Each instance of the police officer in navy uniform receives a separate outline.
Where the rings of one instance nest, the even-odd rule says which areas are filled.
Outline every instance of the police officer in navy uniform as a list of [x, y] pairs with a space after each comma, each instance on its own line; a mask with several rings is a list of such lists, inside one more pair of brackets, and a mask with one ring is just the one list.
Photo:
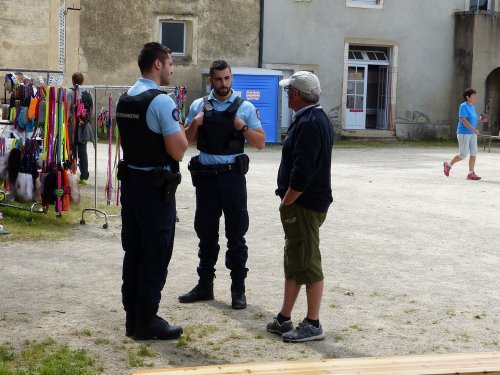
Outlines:
[[231, 287], [232, 309], [246, 309], [245, 280], [248, 271], [246, 264], [248, 257], [248, 250], [244, 236], [248, 230], [249, 222], [247, 207], [247, 197], [245, 173], [248, 169], [249, 158], [244, 152], [244, 141], [261, 150], [265, 144], [265, 136], [257, 110], [251, 103], [240, 98], [232, 91], [232, 75], [230, 66], [225, 61], [217, 60], [212, 63], [209, 74], [209, 80], [213, 88], [207, 97], [197, 99], [191, 104], [187, 120], [186, 136], [190, 143], [196, 141], [200, 154], [191, 159], [189, 167], [196, 190], [196, 210], [194, 226], [199, 239], [199, 263], [197, 270], [199, 280], [194, 289], [178, 297], [181, 304], [214, 299], [213, 289], [216, 264], [219, 252], [219, 226], [220, 216], [224, 213], [227, 244], [225, 264], [230, 271], [232, 282]]
[[184, 130], [179, 124], [179, 118], [175, 103], [168, 95], [158, 89], [160, 85], [168, 85], [173, 74], [173, 62], [170, 49], [154, 42], [145, 44], [138, 58], [138, 63], [142, 77], [119, 99], [116, 116], [121, 138], [124, 158], [119, 167], [119, 177], [122, 182], [122, 230], [121, 235], [124, 252], [123, 269], [122, 299], [126, 315], [126, 336], [133, 336], [137, 339], [177, 339], [182, 333], [182, 327], [173, 326], [157, 315], [162, 290], [166, 280], [168, 267], [172, 254], [175, 230], [176, 205], [175, 200], [175, 189], [180, 181], [179, 164], [188, 145]]

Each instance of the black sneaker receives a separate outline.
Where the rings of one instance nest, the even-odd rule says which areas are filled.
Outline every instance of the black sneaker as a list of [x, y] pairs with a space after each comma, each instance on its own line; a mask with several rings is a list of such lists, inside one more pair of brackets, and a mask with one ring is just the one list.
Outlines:
[[213, 288], [205, 288], [198, 283], [192, 290], [184, 294], [179, 296], [178, 299], [180, 303], [191, 303], [201, 301], [206, 301], [214, 299]]
[[148, 340], [152, 339], [167, 340], [172, 340], [177, 339], [182, 335], [183, 331], [182, 327], [170, 325], [169, 323], [159, 316], [155, 315], [148, 323], [142, 324], [137, 323], [135, 329], [134, 338], [138, 340]]

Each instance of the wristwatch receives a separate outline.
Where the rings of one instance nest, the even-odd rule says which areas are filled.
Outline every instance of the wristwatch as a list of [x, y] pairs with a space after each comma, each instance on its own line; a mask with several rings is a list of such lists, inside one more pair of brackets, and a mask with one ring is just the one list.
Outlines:
[[241, 129], [240, 132], [243, 133], [244, 133], [249, 129], [248, 125], [244, 125]]

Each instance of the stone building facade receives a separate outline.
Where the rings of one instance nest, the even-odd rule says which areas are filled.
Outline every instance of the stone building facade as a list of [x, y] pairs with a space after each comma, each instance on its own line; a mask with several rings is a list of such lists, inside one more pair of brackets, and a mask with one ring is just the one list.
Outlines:
[[188, 87], [188, 101], [201, 96], [202, 70], [207, 68], [213, 60], [223, 59], [233, 66], [257, 67], [259, 47], [260, 5], [258, 0], [159, 0], [153, 1], [117, 0], [104, 2], [97, 0], [80, 0], [84, 9], [80, 16], [80, 35], [79, 64], [81, 69], [88, 74], [88, 81], [97, 84], [133, 84], [139, 75], [137, 64], [137, 56], [143, 44], [150, 41], [162, 42], [174, 50], [174, 80], [172, 84]]
[[[285, 77], [300, 69], [311, 70], [319, 75], [323, 86], [322, 104], [341, 134], [357, 136], [383, 136], [416, 139], [453, 136], [457, 121], [457, 107], [464, 89], [471, 86], [478, 91], [477, 110], [490, 114], [490, 121], [484, 131], [498, 134], [500, 124], [500, 0], [233, 0], [155, 0], [140, 2], [129, 0], [103, 2], [96, 0], [0, 0], [0, 68], [62, 70], [68, 85], [72, 72], [79, 70], [86, 75], [86, 84], [103, 85], [131, 85], [139, 75], [137, 56], [142, 45], [149, 41], [159, 41], [174, 49], [175, 68], [173, 84], [188, 87], [188, 103], [202, 94], [202, 73], [214, 59], [225, 59], [234, 67], [260, 67], [281, 70]], [[286, 106], [286, 96], [282, 96], [281, 126], [286, 129], [292, 117]]]
[[[214, 59], [225, 59], [233, 66], [257, 67], [259, 57], [260, 0], [161, 0], [149, 1], [115, 0], [108, 1], [92, 0], [40, 0], [35, 3], [27, 0], [0, 0], [0, 38], [2, 49], [0, 56], [0, 68], [13, 68], [63, 70], [66, 78], [66, 84], [71, 81], [71, 74], [79, 69], [86, 77], [85, 84], [96, 85], [132, 85], [140, 74], [137, 64], [137, 56], [143, 44], [152, 41], [172, 43], [175, 48], [174, 60], [175, 64], [173, 84], [188, 87], [188, 101], [201, 95], [202, 70], [207, 68]], [[167, 39], [174, 35], [172, 40]]]

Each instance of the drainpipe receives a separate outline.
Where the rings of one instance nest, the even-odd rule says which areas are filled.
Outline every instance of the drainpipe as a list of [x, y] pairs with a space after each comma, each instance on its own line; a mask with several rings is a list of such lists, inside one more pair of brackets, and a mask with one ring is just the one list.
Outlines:
[[[66, 7], [64, 13], [64, 74], [67, 74], [66, 67], [67, 60], [66, 59], [66, 15], [67, 17], [69, 11], [82, 11], [84, 10], [83, 6], [78, 7], [80, 8], [72, 7]], [[79, 70], [78, 56], [77, 58], [78, 70]], [[78, 44], [79, 45], [80, 44], [80, 40], [79, 39]], [[66, 2], [65, 1], [64, 6], [66, 6]], [[77, 57], [78, 55], [78, 49], [77, 52]]]
[[258, 62], [258, 68], [262, 68], [262, 64], [263, 46], [263, 33], [264, 13], [264, 0], [260, 0], [260, 16], [259, 37], [259, 41]]

